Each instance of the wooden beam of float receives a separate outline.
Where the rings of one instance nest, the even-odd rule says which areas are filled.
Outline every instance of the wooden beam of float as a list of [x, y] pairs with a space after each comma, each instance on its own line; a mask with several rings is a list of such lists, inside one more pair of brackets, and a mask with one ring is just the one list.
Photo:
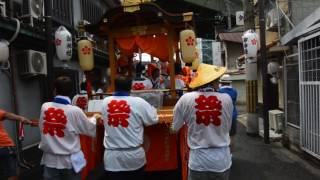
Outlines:
[[108, 38], [108, 47], [109, 61], [110, 75], [111, 91], [114, 92], [115, 90], [115, 84], [116, 68], [116, 64], [114, 48], [114, 40], [112, 34], [113, 33], [109, 33]]
[[122, 38], [136, 36], [150, 35], [159, 34], [168, 33], [168, 31], [164, 26], [164, 24], [154, 24], [152, 25], [135, 26], [120, 28], [108, 28], [106, 27], [101, 29], [105, 29], [105, 33], [100, 35], [104, 36], [108, 36], [112, 30], [113, 38]]
[[[174, 53], [173, 48], [173, 44], [174, 46], [173, 40], [174, 36], [173, 31], [171, 28], [168, 33], [168, 43], [169, 59], [170, 76], [170, 88], [171, 90], [175, 90], [175, 62], [173, 58]], [[172, 98], [175, 99], [176, 97], [176, 93], [175, 91], [171, 91]]]

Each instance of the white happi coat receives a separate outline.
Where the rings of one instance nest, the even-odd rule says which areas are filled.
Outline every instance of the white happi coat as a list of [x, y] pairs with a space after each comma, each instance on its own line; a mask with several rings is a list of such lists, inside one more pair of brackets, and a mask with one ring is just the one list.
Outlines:
[[88, 106], [88, 100], [89, 102], [88, 95], [87, 96], [86, 91], [81, 91], [80, 94], [75, 95], [72, 99], [72, 105], [77, 106], [83, 110], [83, 111], [87, 112]]
[[[96, 126], [94, 118], [89, 120], [81, 109], [78, 107], [68, 104], [67, 105], [53, 102], [48, 102], [43, 104], [41, 108], [41, 112], [39, 121], [39, 125], [41, 137], [41, 141], [38, 147], [43, 151], [43, 155], [41, 163], [42, 164], [48, 167], [59, 169], [71, 169], [72, 167], [70, 156], [81, 151], [80, 141], [79, 134], [82, 134], [94, 137], [96, 133]], [[71, 103], [69, 98], [64, 96], [56, 96], [66, 100]]]
[[182, 127], [185, 122], [188, 127], [188, 146], [190, 147], [189, 168], [196, 171], [205, 171], [222, 172], [230, 168], [231, 164], [231, 156], [229, 148], [230, 141], [229, 134], [232, 122], [233, 103], [229, 95], [215, 92], [191, 92], [183, 95], [176, 104], [174, 111], [173, 130], [176, 131]]
[[146, 162], [145, 152], [142, 146], [143, 142], [144, 126], [155, 124], [159, 121], [158, 120], [156, 109], [143, 99], [138, 97], [124, 96], [111, 96], [106, 98], [103, 100], [102, 113], [105, 128], [104, 147], [105, 147], [104, 162], [105, 170], [110, 171], [129, 171], [136, 170], [144, 166]]

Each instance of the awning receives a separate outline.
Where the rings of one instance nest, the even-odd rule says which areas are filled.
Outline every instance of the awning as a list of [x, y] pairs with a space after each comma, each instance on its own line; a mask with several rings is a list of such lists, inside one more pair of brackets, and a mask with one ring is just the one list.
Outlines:
[[236, 32], [234, 33], [219, 33], [218, 38], [222, 41], [226, 41], [238, 43], [242, 43], [242, 38], [243, 32]]
[[318, 24], [317, 26], [317, 23], [320, 19], [320, 7], [313, 12], [296, 26], [290, 31], [281, 38], [281, 44], [285, 45], [288, 44], [297, 38], [307, 33], [316, 29], [320, 28]]

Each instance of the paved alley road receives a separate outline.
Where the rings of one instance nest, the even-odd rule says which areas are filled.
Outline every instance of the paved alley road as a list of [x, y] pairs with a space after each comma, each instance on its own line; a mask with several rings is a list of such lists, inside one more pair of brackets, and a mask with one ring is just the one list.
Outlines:
[[[280, 143], [272, 143], [268, 145], [264, 144], [262, 138], [258, 137], [250, 137], [246, 135], [245, 126], [241, 123], [244, 123], [245, 115], [240, 115], [239, 118], [240, 122], [238, 124], [238, 132], [236, 138], [236, 145], [235, 150], [233, 153], [233, 163], [230, 176], [230, 180], [320, 180], [320, 167], [307, 162], [288, 150], [282, 147]], [[179, 180], [178, 176], [178, 172], [164, 172], [160, 173], [150, 174], [145, 180]], [[22, 180], [41, 180], [41, 168], [38, 166], [31, 170], [24, 172], [21, 177]], [[101, 166], [87, 178], [90, 180], [98, 180], [103, 171], [103, 167]], [[27, 155], [28, 159], [40, 159], [41, 154], [39, 150], [34, 150], [31, 154]]]
[[320, 167], [307, 162], [299, 157], [288, 150], [282, 147], [280, 143], [276, 143], [274, 142], [268, 145], [264, 143], [262, 138], [258, 137], [250, 137], [246, 135], [246, 130], [243, 124], [245, 115], [240, 115], [239, 118], [240, 122], [238, 124], [238, 132], [236, 138], [236, 145], [235, 149], [233, 153], [233, 163], [230, 178], [230, 180], [320, 180]]

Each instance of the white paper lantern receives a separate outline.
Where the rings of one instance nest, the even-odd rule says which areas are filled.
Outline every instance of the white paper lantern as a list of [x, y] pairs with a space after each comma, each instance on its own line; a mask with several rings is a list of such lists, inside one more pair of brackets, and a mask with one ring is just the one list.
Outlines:
[[244, 52], [246, 58], [255, 58], [257, 57], [257, 53], [259, 48], [259, 39], [257, 33], [252, 30], [247, 30], [242, 37], [243, 42]]
[[92, 43], [88, 40], [81, 40], [79, 41], [78, 42], [78, 55], [81, 69], [84, 71], [89, 71], [93, 69], [94, 65], [93, 52]]
[[195, 59], [196, 43], [196, 37], [194, 31], [190, 30], [184, 30], [180, 32], [180, 47], [182, 56], [182, 60], [186, 63], [190, 63]]
[[55, 43], [57, 55], [60, 60], [70, 60], [72, 56], [72, 37], [71, 33], [63, 26], [61, 26], [56, 30], [55, 35]]
[[277, 62], [269, 62], [267, 66], [267, 70], [268, 74], [272, 75], [273, 76], [274, 76], [279, 72], [280, 68], [280, 64]]
[[0, 62], [7, 62], [9, 58], [9, 46], [8, 48], [9, 42], [5, 40], [0, 40]]

